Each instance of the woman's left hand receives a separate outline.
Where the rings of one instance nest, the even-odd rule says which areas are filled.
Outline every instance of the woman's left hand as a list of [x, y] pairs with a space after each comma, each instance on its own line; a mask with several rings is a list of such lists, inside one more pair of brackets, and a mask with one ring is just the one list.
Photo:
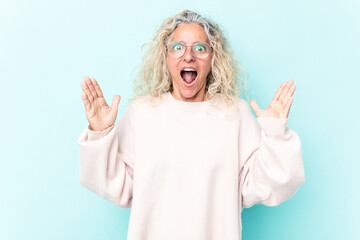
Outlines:
[[296, 88], [296, 86], [292, 84], [295, 81], [291, 80], [290, 81], [286, 81], [282, 83], [278, 90], [276, 92], [270, 104], [267, 109], [264, 110], [259, 107], [258, 103], [254, 100], [250, 100], [250, 105], [253, 109], [254, 110], [257, 117], [265, 117], [284, 118], [288, 118], [289, 111], [292, 103], [293, 102], [293, 98], [292, 96]]

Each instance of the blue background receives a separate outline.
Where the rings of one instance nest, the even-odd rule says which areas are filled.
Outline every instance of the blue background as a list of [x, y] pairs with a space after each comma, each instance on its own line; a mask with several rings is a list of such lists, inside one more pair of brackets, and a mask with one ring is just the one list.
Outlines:
[[276, 90], [282, 82], [292, 79], [297, 87], [290, 112], [288, 126], [297, 132], [302, 141], [306, 180], [294, 197], [276, 207], [255, 206], [243, 211], [243, 240], [287, 239], [360, 239], [360, 233], [356, 230], [360, 225], [360, 208], [357, 202], [360, 196], [359, 129], [360, 46], [360, 1], [328, 1], [324, 0], [286, 1], [249, 0], [245, 1], [193, 1], [187, 0], [174, 2], [161, 0], [151, 1], [90, 1], [0, 0], [0, 107], [1, 111], [0, 200], [0, 239], [126, 239], [130, 209], [122, 209], [94, 194], [80, 185], [78, 180], [79, 160], [77, 140], [80, 134], [87, 125], [80, 84], [84, 76], [96, 77], [110, 105], [115, 94], [122, 95], [118, 117], [125, 111], [132, 88], [132, 80], [141, 62], [141, 45], [151, 39], [163, 20], [185, 9], [198, 11], [221, 25], [240, 63], [249, 73], [249, 92], [251, 99], [257, 100], [262, 108], [266, 108]]

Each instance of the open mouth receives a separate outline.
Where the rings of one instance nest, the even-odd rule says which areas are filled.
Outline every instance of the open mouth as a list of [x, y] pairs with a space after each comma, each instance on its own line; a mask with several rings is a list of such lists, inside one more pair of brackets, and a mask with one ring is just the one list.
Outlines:
[[193, 83], [196, 79], [197, 75], [197, 71], [196, 71], [192, 69], [185, 69], [180, 72], [182, 73], [180, 73], [183, 80], [186, 84], [189, 84]]

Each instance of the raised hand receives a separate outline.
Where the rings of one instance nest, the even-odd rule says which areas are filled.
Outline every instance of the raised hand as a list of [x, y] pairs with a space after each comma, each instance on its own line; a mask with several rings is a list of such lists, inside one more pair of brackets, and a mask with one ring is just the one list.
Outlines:
[[114, 124], [117, 116], [118, 108], [119, 103], [121, 98], [118, 94], [113, 97], [112, 107], [109, 107], [104, 98], [100, 87], [97, 82], [94, 78], [84, 77], [84, 81], [80, 83], [83, 90], [82, 97], [86, 111], [86, 116], [88, 120], [90, 125], [90, 129], [94, 131], [101, 131], [106, 129]]
[[276, 92], [270, 104], [267, 109], [264, 110], [259, 107], [258, 103], [254, 100], [250, 100], [250, 105], [253, 109], [254, 110], [257, 117], [265, 117], [284, 118], [288, 118], [289, 111], [292, 103], [293, 102], [293, 98], [292, 96], [296, 88], [296, 86], [292, 84], [295, 81], [292, 80], [283, 82]]

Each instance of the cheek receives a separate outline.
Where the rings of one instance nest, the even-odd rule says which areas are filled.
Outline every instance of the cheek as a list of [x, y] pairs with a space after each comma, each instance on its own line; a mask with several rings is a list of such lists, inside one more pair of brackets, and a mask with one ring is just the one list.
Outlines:
[[166, 66], [169, 71], [170, 71], [170, 66], [169, 61], [167, 56], [166, 59]]
[[176, 70], [176, 66], [174, 62], [175, 61], [170, 60], [172, 59], [167, 58], [166, 60], [166, 64], [167, 68], [172, 75], [175, 74]]
[[204, 68], [207, 76], [211, 71], [211, 62], [208, 62], [204, 64]]

